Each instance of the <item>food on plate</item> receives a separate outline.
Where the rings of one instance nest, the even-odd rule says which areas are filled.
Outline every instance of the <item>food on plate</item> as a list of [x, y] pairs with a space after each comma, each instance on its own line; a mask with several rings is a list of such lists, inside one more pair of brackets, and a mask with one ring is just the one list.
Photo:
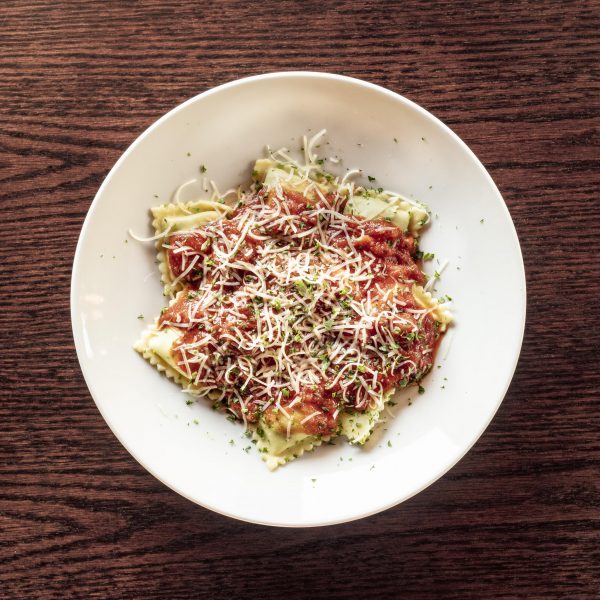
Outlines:
[[418, 384], [434, 363], [436, 348], [452, 318], [447, 305], [433, 297], [427, 277], [420, 268], [419, 234], [430, 218], [424, 206], [395, 193], [354, 183], [352, 171], [341, 177], [325, 171], [314, 149], [321, 133], [304, 142], [302, 164], [282, 149], [255, 161], [250, 188], [189, 202], [175, 202], [152, 209], [160, 272], [169, 303], [134, 347], [153, 365], [194, 396], [204, 397], [247, 427], [268, 467], [274, 469], [335, 436], [344, 436], [352, 444], [364, 444], [381, 418], [385, 406], [396, 389]]

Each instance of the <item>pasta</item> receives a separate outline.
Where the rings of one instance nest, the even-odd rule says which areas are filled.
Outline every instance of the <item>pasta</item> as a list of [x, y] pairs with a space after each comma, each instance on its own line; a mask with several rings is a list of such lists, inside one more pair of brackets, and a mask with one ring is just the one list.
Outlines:
[[238, 193], [235, 203], [225, 202], [216, 189], [211, 198], [184, 203], [175, 202], [152, 209], [158, 261], [165, 294], [172, 299], [134, 347], [144, 358], [193, 396], [210, 398], [216, 406], [244, 424], [268, 468], [273, 469], [340, 435], [353, 444], [364, 444], [381, 418], [381, 412], [397, 388], [418, 384], [432, 366], [437, 344], [452, 319], [447, 303], [437, 300], [426, 287], [426, 278], [418, 265], [418, 234], [429, 218], [425, 207], [391, 191], [355, 185], [348, 174], [343, 179], [327, 172], [313, 150], [320, 133], [304, 144], [305, 161], [303, 165], [281, 150], [255, 162], [250, 190]]

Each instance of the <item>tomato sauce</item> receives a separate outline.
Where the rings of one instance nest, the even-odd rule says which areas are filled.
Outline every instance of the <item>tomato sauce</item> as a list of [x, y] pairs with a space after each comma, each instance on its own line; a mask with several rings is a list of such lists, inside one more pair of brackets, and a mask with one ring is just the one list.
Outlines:
[[[245, 275], [240, 275], [237, 281], [218, 302], [220, 316], [200, 325], [190, 322], [190, 314], [195, 320], [203, 316], [202, 309], [198, 308], [198, 282], [204, 278], [205, 283], [211, 283], [210, 269], [217, 261], [215, 244], [224, 254], [228, 251], [215, 236], [209, 238], [207, 231], [212, 227], [219, 227], [232, 246], [240, 237], [239, 218], [258, 205], [282, 209], [281, 215], [298, 215], [301, 229], [307, 230], [316, 226], [319, 218], [319, 209], [330, 209], [331, 198], [311, 200], [298, 193], [286, 191], [283, 202], [271, 194], [259, 193], [243, 206], [234, 210], [228, 220], [206, 225], [198, 231], [172, 234], [169, 239], [167, 254], [169, 267], [174, 278], [181, 277], [187, 287], [175, 302], [160, 317], [159, 324], [189, 324], [172, 350], [180, 365], [186, 363], [194, 379], [202, 365], [193, 361], [194, 353], [185, 349], [209, 335], [211, 341], [202, 350], [209, 357], [207, 365], [234, 364], [238, 357], [248, 354], [234, 342], [239, 332], [257, 334], [256, 299], [248, 299], [245, 305], [237, 303], [235, 313], [227, 314], [238, 290], [243, 288]], [[372, 304], [385, 312], [387, 308], [386, 292], [392, 290], [393, 301], [401, 304], [405, 319], [398, 322], [383, 323], [393, 334], [393, 340], [378, 348], [376, 352], [396, 357], [396, 366], [389, 364], [382, 368], [375, 352], [366, 357], [360, 368], [376, 371], [378, 384], [384, 394], [393, 388], [402, 387], [420, 380], [432, 367], [437, 342], [440, 336], [437, 322], [418, 305], [411, 292], [412, 284], [424, 284], [425, 278], [415, 259], [417, 247], [414, 237], [383, 219], [370, 221], [357, 217], [347, 218], [347, 235], [339, 235], [331, 244], [347, 252], [353, 250], [377, 261], [370, 287], [359, 283], [351, 289], [352, 300], [359, 301], [369, 295]], [[277, 420], [287, 407], [295, 416], [291, 431], [323, 436], [337, 432], [339, 410], [352, 405], [352, 400], [360, 391], [360, 382], [354, 373], [355, 382], [337, 378], [335, 369], [315, 385], [303, 385], [298, 393], [287, 387], [265, 409], [264, 398], [259, 399], [248, 391], [248, 374], [234, 366], [226, 371], [220, 369], [215, 385], [237, 391], [229, 396], [228, 407], [238, 416], [253, 424], [263, 415], [267, 420]], [[284, 221], [249, 231], [235, 256], [252, 265], [264, 241], [260, 238], [287, 236]], [[371, 344], [377, 334], [376, 326], [364, 327], [367, 338]], [[285, 350], [290, 356], [300, 347], [298, 342], [289, 340]], [[348, 290], [334, 289], [342, 303]], [[358, 322], [358, 316], [349, 311], [349, 323]], [[368, 403], [354, 408], [362, 412], [369, 407]], [[190, 262], [197, 256], [195, 267], [189, 270]], [[263, 363], [269, 365], [268, 357]]]

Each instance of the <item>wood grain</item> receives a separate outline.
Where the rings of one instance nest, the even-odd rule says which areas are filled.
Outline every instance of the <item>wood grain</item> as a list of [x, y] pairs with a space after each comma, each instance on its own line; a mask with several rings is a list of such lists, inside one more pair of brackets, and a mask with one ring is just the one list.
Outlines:
[[[0, 4], [0, 218], [5, 241], [0, 247], [0, 283], [4, 299], [0, 317], [0, 595], [4, 598], [185, 598], [191, 595], [207, 598], [598, 598], [600, 568], [599, 419], [599, 228], [599, 1], [492, 2], [384, 2], [362, 1], [165, 2], [5, 1]], [[132, 140], [159, 116], [185, 99], [222, 82], [254, 73], [294, 69], [324, 70], [355, 76], [387, 86], [420, 103], [455, 129], [487, 166], [504, 196], [520, 236], [526, 266], [529, 306], [522, 356], [511, 388], [493, 423], [471, 452], [447, 476], [408, 502], [363, 521], [328, 528], [293, 531], [244, 524], [211, 513], [175, 495], [148, 474], [123, 450], [96, 410], [79, 371], [70, 330], [69, 287], [73, 254], [83, 219], [102, 178]]]

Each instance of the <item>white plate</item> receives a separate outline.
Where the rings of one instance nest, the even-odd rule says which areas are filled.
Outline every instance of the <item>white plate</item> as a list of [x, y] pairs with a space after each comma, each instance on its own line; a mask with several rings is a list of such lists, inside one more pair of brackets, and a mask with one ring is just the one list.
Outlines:
[[[216, 512], [252, 522], [284, 526], [313, 526], [353, 520], [386, 509], [406, 499], [432, 483], [456, 463], [482, 434], [501, 402], [513, 375], [521, 346], [525, 317], [525, 278], [519, 243], [509, 213], [494, 183], [476, 157], [456, 135], [425, 110], [393, 92], [356, 79], [320, 73], [275, 73], [236, 81], [210, 90], [178, 106], [146, 130], [119, 159], [96, 195], [83, 226], [74, 261], [71, 298], [72, 323], [78, 356], [86, 382], [100, 411], [115, 435], [140, 464], [176, 492]], [[154, 370], [131, 347], [145, 325], [164, 305], [152, 245], [127, 241], [127, 229], [150, 235], [148, 208], [168, 201], [178, 184], [198, 176], [201, 163], [223, 189], [247, 181], [251, 162], [263, 153], [265, 145], [298, 148], [300, 135], [326, 127], [328, 143], [320, 148], [324, 156], [341, 155], [340, 171], [358, 166], [377, 178], [378, 184], [426, 202], [435, 217], [422, 239], [422, 248], [450, 261], [437, 289], [454, 297], [456, 322], [437, 354], [439, 365], [425, 381], [425, 394], [406, 393], [392, 421], [382, 427], [368, 448], [354, 448], [339, 440], [335, 446], [325, 446], [271, 473], [241, 434], [243, 430], [203, 404], [186, 406], [184, 393]]]

